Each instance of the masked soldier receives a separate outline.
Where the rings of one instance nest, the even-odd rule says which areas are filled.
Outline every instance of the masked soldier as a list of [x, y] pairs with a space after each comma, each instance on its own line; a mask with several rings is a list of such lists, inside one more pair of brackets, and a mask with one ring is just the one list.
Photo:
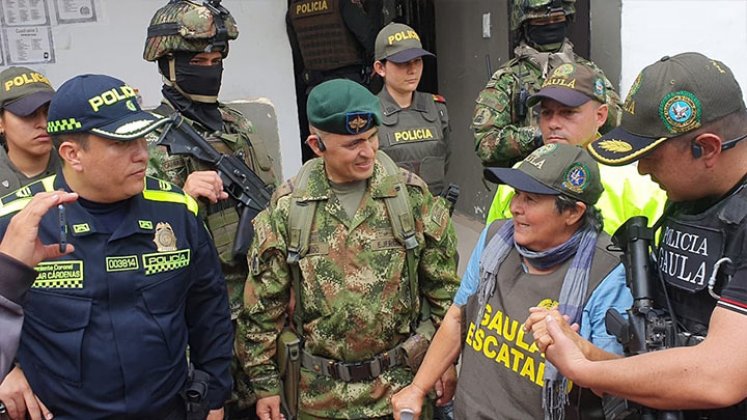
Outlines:
[[593, 66], [604, 78], [607, 93], [605, 102], [609, 105], [609, 114], [602, 133], [617, 125], [620, 113], [619, 97], [600, 69], [592, 63], [574, 53], [573, 46], [566, 36], [569, 21], [575, 13], [574, 0], [514, 0], [512, 4], [510, 20], [518, 44], [514, 50], [515, 57], [495, 72], [478, 96], [471, 126], [475, 133], [475, 145], [477, 154], [485, 166], [510, 166], [524, 158], [542, 144], [535, 113], [527, 107], [526, 99], [539, 90], [543, 81], [559, 64], [577, 62]]
[[[239, 156], [271, 189], [276, 183], [271, 160], [263, 141], [254, 131], [252, 124], [242, 114], [218, 101], [223, 69], [223, 59], [228, 55], [229, 41], [237, 38], [238, 30], [235, 20], [219, 1], [202, 2], [179, 0], [171, 1], [155, 13], [148, 28], [144, 56], [146, 61], [156, 61], [164, 82], [162, 89], [164, 100], [154, 112], [167, 116], [179, 111], [192, 126], [203, 134], [218, 152]], [[149, 172], [183, 187], [184, 191], [193, 196], [202, 198], [200, 211], [212, 235], [219, 253], [227, 283], [233, 320], [241, 309], [244, 283], [248, 273], [245, 261], [234, 259], [232, 252], [239, 216], [235, 204], [222, 189], [222, 182], [213, 168], [193, 159], [180, 156], [169, 156], [163, 148], [154, 146], [156, 136], [149, 138], [151, 144]], [[234, 362], [234, 395], [227, 408], [230, 418], [243, 418], [238, 411], [250, 413], [254, 398], [246, 379]]]

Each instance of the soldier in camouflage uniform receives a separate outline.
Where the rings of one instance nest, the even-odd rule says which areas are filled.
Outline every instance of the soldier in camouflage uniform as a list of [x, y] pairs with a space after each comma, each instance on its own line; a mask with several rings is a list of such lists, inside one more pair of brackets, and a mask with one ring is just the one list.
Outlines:
[[[308, 111], [312, 134], [307, 141], [319, 158], [307, 162], [299, 175], [283, 184], [276, 193], [277, 202], [254, 220], [256, 235], [248, 258], [252, 269], [245, 290], [245, 308], [239, 319], [237, 346], [258, 397], [257, 414], [260, 419], [279, 419], [280, 389], [278, 370], [275, 361], [276, 339], [283, 326], [289, 306], [293, 307], [304, 344], [300, 380], [300, 418], [392, 418], [389, 397], [412, 380], [413, 372], [408, 365], [407, 343], [413, 338], [422, 298], [431, 305], [431, 318], [438, 326], [458, 287], [456, 238], [445, 201], [430, 194], [424, 180], [396, 166], [378, 147], [377, 126], [381, 123], [380, 106], [376, 97], [363, 87], [349, 80], [332, 80], [319, 85], [309, 94]], [[311, 207], [308, 250], [295, 265], [289, 262], [298, 228], [290, 225], [294, 206]], [[402, 197], [413, 227], [409, 252], [397, 238], [387, 201], [394, 196]], [[294, 285], [291, 273], [299, 269], [301, 281]], [[409, 255], [413, 256], [412, 265], [408, 265]]]
[[[154, 112], [166, 116], [178, 112], [220, 152], [239, 156], [266, 184], [269, 190], [277, 184], [273, 169], [273, 164], [262, 139], [255, 133], [251, 122], [239, 112], [218, 101], [223, 68], [222, 60], [228, 55], [228, 41], [238, 38], [238, 30], [234, 18], [219, 3], [206, 5], [202, 2], [184, 0], [170, 2], [155, 13], [150, 23], [144, 51], [145, 61], [156, 61], [164, 82], [162, 90], [164, 100]], [[236, 319], [243, 303], [243, 289], [248, 271], [245, 260], [238, 261], [231, 255], [239, 217], [235, 202], [223, 191], [222, 182], [214, 169], [194, 159], [175, 155], [170, 157], [164, 148], [155, 146], [158, 133], [148, 138], [150, 147], [149, 175], [165, 179], [183, 188], [185, 192], [196, 198], [202, 197], [200, 211], [211, 233], [220, 257], [228, 289], [232, 320]], [[230, 419], [253, 418], [255, 397], [238, 361], [234, 360], [234, 393], [227, 406], [227, 414]]]
[[[575, 13], [574, 0], [513, 0], [510, 19], [511, 27], [520, 43], [514, 50], [515, 57], [495, 72], [478, 96], [471, 126], [475, 133], [475, 145], [477, 154], [485, 166], [511, 166], [524, 158], [542, 144], [536, 113], [527, 107], [526, 99], [539, 90], [544, 79], [561, 63], [576, 62], [591, 66], [603, 74], [597, 66], [574, 53], [573, 46], [565, 36], [568, 21]], [[621, 112], [619, 95], [615, 92], [610, 82], [604, 77], [607, 90], [606, 102], [609, 106], [607, 123], [600, 129], [603, 133], [618, 125]]]

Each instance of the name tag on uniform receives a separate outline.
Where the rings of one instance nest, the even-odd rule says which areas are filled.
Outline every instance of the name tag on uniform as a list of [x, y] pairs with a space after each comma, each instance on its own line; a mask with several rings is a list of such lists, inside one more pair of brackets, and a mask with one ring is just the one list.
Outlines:
[[83, 260], [64, 260], [60, 261], [40, 262], [35, 268], [38, 274], [31, 288], [57, 288], [78, 289], [83, 288]]

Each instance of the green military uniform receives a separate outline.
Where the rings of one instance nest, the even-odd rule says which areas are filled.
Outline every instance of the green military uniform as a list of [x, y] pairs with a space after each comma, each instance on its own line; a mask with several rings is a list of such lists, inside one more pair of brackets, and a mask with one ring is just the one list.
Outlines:
[[[377, 148], [374, 136], [362, 144], [360, 136], [369, 137], [381, 121], [379, 100], [363, 87], [351, 81], [338, 79], [320, 84], [309, 95], [309, 120], [316, 129], [342, 136], [319, 150], [323, 157], [308, 161], [297, 176], [286, 182], [276, 191], [274, 204], [254, 220], [255, 236], [249, 255], [251, 271], [245, 290], [245, 307], [240, 316], [237, 334], [237, 350], [259, 398], [278, 395], [280, 391], [278, 369], [275, 360], [277, 338], [286, 321], [292, 299], [294, 306], [293, 318], [304, 343], [299, 385], [301, 418], [374, 418], [391, 416], [390, 397], [412, 381], [413, 373], [405, 364], [407, 346], [402, 346], [414, 333], [422, 301], [427, 301], [434, 324], [438, 325], [449, 307], [458, 284], [456, 237], [444, 199], [431, 196], [424, 181], [414, 174], [399, 168], [381, 151], [376, 156], [369, 154]], [[338, 153], [327, 149], [347, 147], [338, 141], [359, 142], [358, 157], [372, 161], [371, 175], [344, 179], [333, 185], [328, 179], [328, 153]], [[363, 195], [358, 206], [348, 206], [352, 194], [339, 186], [362, 188]], [[298, 224], [299, 210], [308, 221], [308, 229]], [[408, 237], [403, 242], [397, 233], [405, 224]], [[309, 239], [299, 246], [298, 237], [307, 235]], [[292, 281], [297, 270], [299, 282]], [[397, 214], [393, 222], [388, 214]]]
[[[383, 198], [397, 193], [378, 161], [369, 182], [364, 200], [353, 218], [349, 218], [332, 191], [321, 160], [315, 158], [304, 200], [322, 200], [314, 217], [308, 255], [301, 261], [305, 350], [311, 354], [342, 361], [363, 361], [396, 347], [410, 336], [411, 307], [421, 304], [410, 300], [404, 250], [394, 237]], [[278, 374], [274, 364], [275, 338], [281, 329], [288, 304], [291, 279], [287, 262], [288, 211], [295, 180], [291, 179], [279, 189], [277, 205], [272, 211], [265, 211], [255, 221], [256, 236], [249, 256], [253, 271], [247, 281], [245, 309], [241, 316], [237, 344], [247, 367], [257, 395], [261, 397], [279, 394]], [[444, 201], [428, 194], [426, 183], [404, 169], [402, 173], [408, 180], [407, 191], [415, 220], [418, 246], [416, 250], [420, 295], [429, 301], [434, 321], [440, 322], [450, 304], [458, 283], [456, 275], [456, 237]], [[347, 383], [303, 369], [301, 376], [301, 411], [319, 417], [342, 418], [359, 418], [385, 416], [392, 412], [387, 398], [411, 382], [414, 373], [399, 365], [369, 382]]]
[[[514, 50], [515, 58], [495, 72], [478, 96], [471, 126], [475, 133], [475, 146], [477, 154], [485, 166], [510, 166], [524, 158], [541, 144], [537, 114], [525, 106], [525, 99], [539, 91], [544, 80], [559, 64], [574, 62], [581, 63], [601, 71], [595, 64], [575, 54], [571, 43], [566, 39], [558, 52], [541, 52], [522, 41]], [[606, 102], [610, 107], [607, 122], [602, 129], [603, 133], [617, 125], [621, 114], [620, 99], [609, 81], [604, 78], [607, 89]]]

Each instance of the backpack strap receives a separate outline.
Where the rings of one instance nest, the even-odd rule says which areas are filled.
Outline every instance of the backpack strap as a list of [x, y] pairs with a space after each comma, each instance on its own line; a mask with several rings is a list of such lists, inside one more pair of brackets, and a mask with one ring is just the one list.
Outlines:
[[400, 169], [392, 159], [384, 153], [379, 152], [377, 157], [388, 176], [396, 177], [395, 189], [397, 193], [393, 196], [384, 198], [395, 238], [403, 245], [406, 251], [406, 261], [412, 307], [412, 332], [416, 328], [419, 317], [416, 303], [419, 299], [418, 293], [417, 268], [415, 250], [418, 246], [415, 230], [415, 224], [407, 193], [407, 189]]
[[296, 178], [296, 185], [294, 190], [291, 194], [288, 223], [289, 237], [289, 242], [287, 246], [287, 262], [290, 268], [291, 278], [295, 301], [295, 306], [293, 314], [293, 322], [299, 336], [303, 341], [303, 330], [302, 315], [303, 309], [301, 287], [301, 274], [299, 264], [300, 259], [304, 257], [308, 251], [312, 221], [316, 211], [318, 201], [300, 200], [305, 195], [310, 176], [316, 163], [315, 159], [305, 163]]
[[[310, 176], [316, 163], [315, 159], [306, 163], [296, 177], [295, 186], [291, 196], [288, 222], [289, 242], [287, 246], [287, 262], [290, 268], [293, 289], [295, 297], [295, 307], [293, 317], [293, 321], [300, 337], [303, 330], [302, 326], [301, 275], [299, 262], [308, 252], [312, 222], [319, 202], [315, 200], [302, 200], [306, 192]], [[394, 236], [406, 250], [406, 261], [412, 307], [411, 326], [414, 330], [419, 318], [415, 302], [419, 301], [417, 278], [417, 267], [415, 254], [418, 244], [415, 232], [415, 224], [407, 193], [407, 188], [400, 169], [393, 160], [383, 153], [377, 153], [377, 159], [384, 169], [387, 175], [396, 179], [395, 185], [396, 195], [384, 198]]]

